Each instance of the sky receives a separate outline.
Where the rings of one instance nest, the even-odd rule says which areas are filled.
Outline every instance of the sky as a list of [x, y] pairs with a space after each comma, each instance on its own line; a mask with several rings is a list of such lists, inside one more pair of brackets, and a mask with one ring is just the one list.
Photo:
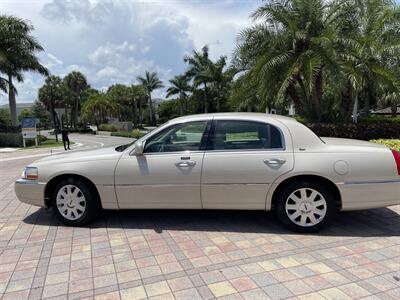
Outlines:
[[[210, 46], [210, 55], [213, 60], [224, 54], [230, 59], [239, 32], [251, 24], [250, 14], [263, 3], [260, 0], [103, 0], [0, 0], [0, 14], [11, 14], [30, 21], [35, 28], [33, 34], [40, 42], [46, 51], [39, 55], [40, 60], [50, 71], [53, 75], [64, 76], [75, 69], [85, 74], [90, 84], [95, 88], [103, 90], [115, 83], [132, 84], [136, 82], [136, 77], [143, 74], [146, 70], [156, 71], [166, 86], [170, 78], [185, 71], [186, 67], [182, 57], [206, 45]], [[37, 98], [38, 88], [43, 84], [44, 78], [34, 73], [25, 73], [25, 81], [17, 86], [18, 92], [17, 103], [32, 102]], [[0, 96], [0, 105], [8, 102], [7, 96], [3, 92]], [[164, 97], [164, 89], [156, 92], [154, 97]]]

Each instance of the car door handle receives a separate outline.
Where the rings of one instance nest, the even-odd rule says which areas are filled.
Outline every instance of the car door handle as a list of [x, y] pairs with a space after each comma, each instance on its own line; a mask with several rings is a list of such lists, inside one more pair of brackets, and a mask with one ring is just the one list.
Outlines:
[[175, 163], [176, 166], [179, 167], [191, 167], [196, 165], [196, 162], [191, 160], [186, 160], [188, 161], [180, 161]]
[[279, 159], [273, 158], [271, 159], [264, 159], [264, 163], [270, 166], [278, 166], [282, 165], [287, 161], [283, 159]]

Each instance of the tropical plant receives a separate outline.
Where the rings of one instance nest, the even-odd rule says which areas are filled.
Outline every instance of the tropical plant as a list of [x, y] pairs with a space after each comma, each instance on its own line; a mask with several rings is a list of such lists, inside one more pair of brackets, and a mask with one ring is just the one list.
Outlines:
[[18, 119], [20, 123], [24, 118], [32, 117], [33, 116], [33, 112], [29, 109], [27, 108], [25, 108], [21, 110], [18, 116]]
[[116, 108], [117, 108], [117, 115], [120, 121], [125, 121], [129, 120], [131, 116], [131, 112], [130, 109], [127, 109], [127, 105], [129, 105], [131, 98], [131, 94], [130, 96], [131, 90], [129, 89], [131, 88], [126, 85], [117, 83], [109, 87], [106, 93], [108, 99], [114, 103]]
[[7, 88], [8, 82], [4, 77], [3, 79], [0, 75], [0, 91], [4, 91], [2, 92], [6, 93], [8, 92]]
[[143, 126], [142, 125], [142, 110], [143, 104], [145, 101], [146, 95], [146, 91], [142, 85], [131, 85], [130, 90], [129, 103], [132, 108], [133, 117], [134, 125], [135, 128]]
[[140, 83], [145, 89], [147, 93], [148, 102], [149, 110], [149, 117], [150, 123], [151, 125], [155, 125], [155, 121], [154, 110], [152, 102], [152, 98], [151, 93], [155, 90], [163, 87], [162, 81], [158, 78], [158, 76], [156, 72], [152, 72], [146, 71], [144, 77], [140, 76], [137, 77], [137, 79]]
[[[23, 73], [26, 71], [33, 71], [44, 75], [48, 75], [48, 71], [44, 66], [40, 64], [39, 60], [36, 55], [39, 52], [43, 51], [43, 47], [40, 44], [31, 34], [34, 28], [31, 24], [27, 23], [26, 21], [14, 16], [0, 15], [0, 72], [6, 75], [7, 80], [4, 79], [0, 80], [0, 88], [4, 91], [8, 91], [12, 125], [17, 127], [16, 98], [16, 89], [13, 82], [15, 78], [18, 82], [22, 82], [24, 78]], [[7, 84], [9, 88], [5, 89], [5, 84]]]
[[57, 133], [60, 129], [60, 121], [56, 113], [56, 107], [63, 107], [63, 98], [65, 94], [65, 87], [61, 78], [57, 76], [52, 75], [47, 77], [43, 86], [39, 89], [38, 94], [38, 99], [46, 108], [50, 112], [52, 116], [53, 124], [56, 135], [56, 140], [58, 141]]
[[380, 86], [384, 85], [385, 92], [398, 89], [399, 76], [398, 69], [400, 44], [399, 39], [399, 6], [392, 0], [334, 0], [330, 1], [318, 0], [270, 0], [254, 12], [253, 17], [256, 24], [240, 33], [233, 61], [234, 66], [243, 71], [235, 81], [231, 96], [236, 108], [242, 109], [248, 105], [239, 103], [241, 98], [253, 108], [258, 109], [272, 107], [284, 108], [293, 102], [296, 106], [296, 111], [310, 121], [349, 120], [352, 115], [356, 118], [358, 114], [358, 98], [364, 107], [364, 113], [368, 114], [370, 105], [376, 106], [380, 91]]
[[191, 86], [190, 88], [188, 77], [184, 75], [176, 75], [175, 77], [170, 80], [169, 79], [170, 86], [167, 90], [166, 98], [167, 97], [168, 98], [175, 95], [179, 95], [180, 104], [179, 107], [180, 111], [180, 115], [182, 115], [187, 112], [187, 99], [188, 95], [187, 92], [191, 91]]
[[95, 123], [99, 128], [99, 124], [106, 123], [108, 117], [113, 116], [116, 112], [116, 104], [108, 98], [106, 94], [98, 93], [100, 94], [92, 94], [82, 106], [82, 118], [87, 121]]
[[40, 101], [36, 100], [33, 105], [31, 111], [32, 109], [33, 116], [39, 120], [39, 126], [46, 129], [50, 127], [51, 123], [51, 115], [46, 109], [44, 105]]
[[6, 128], [10, 126], [11, 126], [11, 116], [9, 110], [4, 108], [0, 108], [0, 129]]
[[[385, 0], [370, 0], [361, 2], [358, 0], [351, 0], [346, 2], [341, 9], [349, 10], [353, 13], [345, 18], [347, 27], [351, 24], [352, 31], [341, 36], [340, 42], [343, 50], [342, 58], [342, 64], [349, 83], [348, 89], [353, 89], [353, 116], [357, 117], [358, 107], [358, 98], [362, 100], [360, 104], [364, 106], [362, 113], [367, 116], [371, 105], [375, 107], [379, 99], [392, 103], [396, 97], [396, 91], [399, 85], [398, 58], [400, 55], [400, 34], [398, 30], [400, 23], [400, 9], [393, 1]], [[379, 89], [384, 93], [380, 98], [379, 94]], [[384, 89], [380, 88], [384, 85]]]
[[65, 85], [72, 93], [73, 98], [71, 102], [72, 106], [72, 121], [74, 128], [76, 128], [81, 104], [82, 95], [85, 89], [89, 87], [86, 77], [82, 73], [78, 71], [73, 71], [65, 76], [63, 80]]
[[210, 93], [216, 105], [216, 111], [219, 112], [221, 111], [223, 102], [225, 102], [228, 97], [229, 92], [231, 88], [231, 84], [233, 76], [235, 75], [237, 71], [236, 68], [230, 68], [227, 70], [225, 70], [227, 57], [221, 56], [215, 63], [211, 61], [206, 69], [202, 72], [201, 72], [200, 76], [204, 81], [209, 82], [211, 93]]
[[[335, 16], [334, 12], [328, 13], [326, 4], [324, 0], [293, 0], [291, 1], [270, 1], [255, 11], [253, 15], [254, 20], [262, 23], [242, 33], [243, 46], [248, 48], [262, 45], [261, 55], [257, 55], [255, 61], [251, 63], [251, 70], [259, 81], [259, 97], [264, 98], [270, 103], [274, 101], [272, 97], [279, 103], [290, 100], [294, 102], [296, 106], [308, 119], [321, 120], [331, 112], [324, 104], [324, 77], [338, 73], [339, 67], [335, 59], [336, 55], [334, 50], [335, 32], [331, 24]], [[255, 50], [245, 49], [242, 53], [251, 53]], [[259, 41], [257, 37], [267, 38], [267, 41]]]
[[188, 69], [186, 72], [186, 76], [191, 79], [193, 79], [193, 84], [195, 88], [199, 87], [199, 86], [203, 85], [203, 98], [204, 112], [207, 113], [208, 109], [207, 88], [208, 78], [205, 74], [209, 67], [212, 62], [209, 58], [209, 50], [208, 46], [204, 46], [201, 51], [194, 50], [192, 56], [188, 55], [184, 56], [184, 60], [188, 65]]

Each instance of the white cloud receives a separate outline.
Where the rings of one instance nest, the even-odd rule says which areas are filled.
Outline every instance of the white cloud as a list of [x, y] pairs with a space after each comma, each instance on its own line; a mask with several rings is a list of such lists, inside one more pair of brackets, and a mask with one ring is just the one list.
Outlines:
[[[186, 54], [191, 53], [194, 48], [199, 49], [207, 43], [210, 47], [210, 56], [214, 59], [222, 55], [230, 56], [233, 49], [237, 33], [250, 22], [248, 16], [262, 0], [224, 1], [143, 0], [139, 1], [123, 0], [110, 1], [74, 0], [52, 0], [20, 1], [2, 0], [0, 4], [0, 10], [7, 14], [13, 14], [30, 20], [35, 27], [34, 34], [44, 47], [47, 52], [40, 54], [41, 61], [50, 69], [52, 74], [62, 76], [73, 70], [84, 72], [93, 88], [103, 88], [116, 82], [133, 83], [138, 75], [143, 74], [145, 70], [156, 71], [164, 82], [174, 75], [183, 72], [186, 68], [182, 58]], [[21, 102], [33, 101], [37, 93], [37, 89], [44, 82], [40, 75], [28, 74], [23, 84], [19, 85], [20, 94], [17, 99]], [[6, 96], [0, 95], [0, 103], [6, 102]], [[164, 96], [161, 89], [156, 96]]]

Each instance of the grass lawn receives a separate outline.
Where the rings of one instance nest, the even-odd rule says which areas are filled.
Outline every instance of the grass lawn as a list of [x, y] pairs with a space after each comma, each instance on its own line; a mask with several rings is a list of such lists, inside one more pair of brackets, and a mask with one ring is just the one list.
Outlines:
[[[63, 147], [63, 143], [62, 140], [59, 140], [58, 144], [55, 139], [48, 139], [40, 144], [36, 147], [35, 145], [26, 147], [27, 148], [21, 148], [25, 150], [32, 149], [46, 148], [59, 147]], [[70, 145], [72, 145], [76, 143], [70, 140]]]

